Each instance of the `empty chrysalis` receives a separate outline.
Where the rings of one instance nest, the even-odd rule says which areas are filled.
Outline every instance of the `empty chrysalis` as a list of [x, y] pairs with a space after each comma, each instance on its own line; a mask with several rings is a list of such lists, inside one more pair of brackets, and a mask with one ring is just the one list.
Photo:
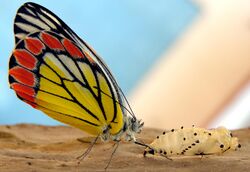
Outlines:
[[230, 131], [224, 127], [220, 127], [215, 129], [208, 130], [203, 128], [198, 128], [194, 127], [190, 128], [185, 128], [181, 127], [181, 129], [173, 129], [168, 132], [163, 132], [163, 134], [159, 136], [146, 148], [144, 152], [144, 157], [147, 154], [159, 155], [167, 157], [177, 155], [203, 155], [220, 154], [228, 150], [235, 150], [241, 146], [238, 142], [238, 138], [232, 136]]

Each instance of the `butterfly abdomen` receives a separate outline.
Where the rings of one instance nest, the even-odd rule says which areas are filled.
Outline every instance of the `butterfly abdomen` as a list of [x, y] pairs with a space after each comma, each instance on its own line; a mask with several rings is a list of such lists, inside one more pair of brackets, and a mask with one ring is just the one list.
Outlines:
[[148, 154], [157, 154], [165, 156], [180, 155], [200, 155], [219, 154], [231, 149], [234, 150], [241, 146], [238, 143], [238, 138], [232, 136], [231, 132], [224, 127], [220, 127], [216, 129], [209, 130], [201, 128], [182, 128], [180, 129], [172, 130], [168, 132], [163, 132], [163, 134], [159, 136], [150, 144], [148, 148], [145, 149], [144, 155]]

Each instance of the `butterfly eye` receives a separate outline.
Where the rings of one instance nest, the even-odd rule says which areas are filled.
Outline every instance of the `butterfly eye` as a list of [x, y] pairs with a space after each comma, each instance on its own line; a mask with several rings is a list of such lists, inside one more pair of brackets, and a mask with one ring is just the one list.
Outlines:
[[133, 116], [133, 118], [131, 118], [131, 122], [132, 124], [136, 122], [136, 120]]

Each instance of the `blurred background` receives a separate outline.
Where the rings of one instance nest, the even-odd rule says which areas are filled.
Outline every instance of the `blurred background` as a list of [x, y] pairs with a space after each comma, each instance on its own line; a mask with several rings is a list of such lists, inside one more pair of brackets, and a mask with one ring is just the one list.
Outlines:
[[[216, 127], [222, 125], [230, 129], [235, 129], [250, 126], [250, 0], [219, 0], [159, 0], [155, 1], [143, 0], [127, 0], [121, 1], [109, 0], [101, 1], [97, 0], [89, 1], [85, 0], [65, 1], [36, 0], [32, 1], [44, 6], [52, 11], [68, 24], [76, 33], [93, 47], [109, 66], [129, 100], [138, 118], [142, 118], [147, 127], [163, 128], [168, 129], [173, 127], [188, 126]], [[8, 60], [14, 45], [13, 22], [16, 11], [26, 1], [20, 0], [0, 0], [0, 38], [1, 52], [0, 75], [0, 124], [32, 123], [50, 125], [56, 125], [61, 124], [16, 98], [14, 91], [9, 89], [8, 80]]]

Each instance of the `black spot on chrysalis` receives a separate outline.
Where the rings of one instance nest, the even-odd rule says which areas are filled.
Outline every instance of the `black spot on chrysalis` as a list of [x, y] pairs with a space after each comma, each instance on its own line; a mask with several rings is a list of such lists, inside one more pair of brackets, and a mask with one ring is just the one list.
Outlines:
[[224, 148], [224, 145], [222, 144], [221, 143], [220, 148]]
[[183, 140], [185, 141], [186, 139], [184, 136]]
[[181, 129], [183, 129], [183, 126], [181, 126]]
[[172, 129], [171, 132], [174, 132], [174, 129]]
[[197, 133], [194, 133], [194, 136], [197, 136]]
[[153, 149], [151, 149], [147, 152], [150, 154], [154, 155], [154, 153], [155, 153]]
[[164, 135], [167, 133], [164, 131], [163, 134]]

